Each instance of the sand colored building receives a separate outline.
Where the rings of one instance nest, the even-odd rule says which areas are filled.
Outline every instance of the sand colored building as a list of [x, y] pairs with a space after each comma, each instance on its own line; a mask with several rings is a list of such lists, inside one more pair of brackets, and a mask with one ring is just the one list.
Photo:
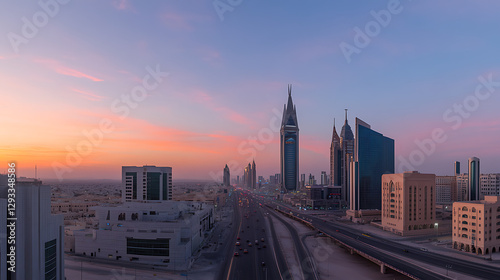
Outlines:
[[422, 174], [415, 171], [396, 174], [386, 174], [382, 175], [382, 225], [385, 231], [389, 231], [402, 236], [434, 234], [436, 218], [435, 215], [435, 188], [436, 180], [434, 174]]
[[475, 201], [457, 202], [453, 203], [453, 248], [483, 255], [500, 251], [500, 196], [485, 196], [484, 200]]

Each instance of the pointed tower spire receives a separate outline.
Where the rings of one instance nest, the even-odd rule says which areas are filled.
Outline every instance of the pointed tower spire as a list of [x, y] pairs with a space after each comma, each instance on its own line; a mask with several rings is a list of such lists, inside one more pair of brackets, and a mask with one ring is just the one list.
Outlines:
[[290, 83], [288, 86], [288, 92], [289, 96], [288, 97], [288, 101], [286, 107], [286, 112], [288, 113], [292, 113], [293, 109], [294, 111], [294, 106], [291, 95], [292, 86]]
[[334, 119], [333, 131], [332, 138], [332, 142], [340, 142], [340, 140], [339, 136], [336, 131], [335, 121], [335, 117]]
[[345, 122], [347, 125], [348, 121], [348, 114], [347, 113], [348, 109], [345, 109]]

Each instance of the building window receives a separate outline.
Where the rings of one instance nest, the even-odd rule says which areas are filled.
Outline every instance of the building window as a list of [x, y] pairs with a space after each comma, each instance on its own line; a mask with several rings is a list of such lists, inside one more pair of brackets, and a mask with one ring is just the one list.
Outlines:
[[57, 278], [57, 248], [56, 239], [53, 240], [45, 243], [45, 280], [56, 280]]
[[151, 239], [141, 239], [127, 238], [127, 254], [143, 255], [154, 256], [169, 256], [169, 243], [170, 239], [165, 238]]

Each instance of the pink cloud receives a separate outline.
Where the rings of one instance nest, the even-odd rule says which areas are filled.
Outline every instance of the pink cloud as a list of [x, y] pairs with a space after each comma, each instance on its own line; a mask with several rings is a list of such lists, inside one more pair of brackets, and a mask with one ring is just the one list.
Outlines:
[[173, 29], [180, 30], [192, 30], [191, 26], [188, 22], [188, 18], [179, 14], [176, 14], [171, 12], [167, 12], [161, 16], [162, 21], [169, 27]]
[[111, 133], [105, 135], [106, 146], [104, 150], [111, 152], [117, 152], [130, 150], [130, 147], [137, 147], [144, 150], [153, 151], [165, 151], [176, 154], [181, 153], [187, 153], [228, 154], [236, 152], [236, 148], [244, 139], [234, 136], [228, 135], [223, 132], [211, 133], [201, 133], [173, 128], [165, 126], [153, 124], [145, 120], [128, 117], [124, 120], [120, 119], [120, 116], [108, 113], [100, 113], [88, 110], [77, 110], [76, 113], [84, 116], [87, 123], [81, 122], [78, 125], [83, 129], [91, 130], [96, 128], [94, 123], [89, 116], [99, 119], [109, 119], [114, 127]]
[[198, 51], [201, 55], [203, 60], [207, 62], [214, 62], [220, 59], [221, 55], [220, 52], [217, 51], [213, 49], [205, 47], [198, 50]]
[[194, 29], [194, 25], [202, 23], [213, 20], [213, 17], [208, 16], [194, 13], [192, 9], [188, 10], [181, 13], [179, 12], [173, 12], [170, 10], [163, 12], [160, 16], [161, 21], [168, 27], [175, 30], [184, 31], [190, 31]]
[[90, 92], [85, 91], [76, 89], [73, 89], [71, 90], [80, 94], [85, 98], [92, 101], [99, 101], [103, 99], [105, 97], [97, 95]]
[[114, 0], [113, 3], [113, 5], [116, 9], [121, 10], [126, 10], [131, 9], [132, 6], [128, 0]]
[[201, 90], [195, 90], [192, 95], [192, 101], [205, 105], [209, 109], [218, 112], [222, 112], [225, 117], [234, 122], [239, 124], [252, 125], [253, 123], [246, 117], [229, 108], [220, 105], [216, 102], [212, 100], [214, 99], [207, 93]]
[[63, 75], [75, 77], [80, 78], [84, 78], [89, 79], [96, 82], [103, 81], [103, 80], [90, 75], [86, 74], [75, 69], [70, 68], [63, 65], [59, 62], [54, 60], [46, 59], [38, 59], [34, 62], [40, 63], [44, 65], [58, 73]]

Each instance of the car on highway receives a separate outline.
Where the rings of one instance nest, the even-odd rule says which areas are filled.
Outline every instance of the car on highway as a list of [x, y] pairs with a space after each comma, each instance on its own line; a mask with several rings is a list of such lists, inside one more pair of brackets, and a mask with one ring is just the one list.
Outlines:
[[243, 251], [244, 254], [247, 254], [248, 252], [247, 248], [246, 250], [245, 248]]
[[267, 246], [265, 244], [261, 247], [263, 248], [266, 248]]
[[264, 238], [261, 238], [261, 242], [264, 242]]
[[237, 237], [237, 240], [240, 240], [240, 237]]
[[259, 243], [259, 241], [257, 240], [255, 240], [255, 245], [258, 245]]
[[248, 246], [251, 247], [252, 247], [252, 243], [248, 243]]
[[264, 266], [265, 266], [265, 262], [262, 262], [261, 265]]
[[427, 252], [429, 250], [425, 248], [420, 248], [421, 251]]
[[240, 246], [241, 245], [240, 242], [236, 242], [235, 245], [236, 246]]
[[239, 252], [234, 252], [234, 256], [239, 256]]

